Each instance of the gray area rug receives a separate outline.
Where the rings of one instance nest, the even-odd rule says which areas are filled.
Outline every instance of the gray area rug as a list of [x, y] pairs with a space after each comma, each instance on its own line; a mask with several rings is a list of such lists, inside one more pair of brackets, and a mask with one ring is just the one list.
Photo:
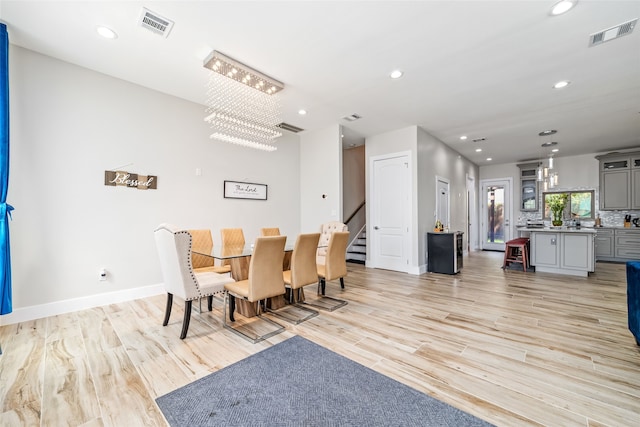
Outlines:
[[171, 426], [404, 426], [492, 426], [482, 420], [428, 396], [299, 336], [291, 338], [156, 399], [157, 403]]

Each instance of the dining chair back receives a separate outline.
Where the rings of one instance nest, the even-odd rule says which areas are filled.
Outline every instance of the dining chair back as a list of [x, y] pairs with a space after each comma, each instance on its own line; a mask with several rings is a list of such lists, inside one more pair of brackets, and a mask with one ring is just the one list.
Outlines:
[[216, 266], [213, 257], [202, 255], [196, 252], [207, 254], [212, 253], [213, 247], [213, 241], [210, 229], [192, 229], [188, 230], [192, 237], [192, 266], [195, 272], [213, 272], [222, 274], [229, 273], [231, 269], [229, 265], [222, 265]]
[[341, 222], [337, 221], [331, 221], [321, 225], [320, 230], [321, 235], [319, 240], [317, 252], [317, 264], [324, 264], [330, 238], [333, 233], [337, 232], [341, 232], [348, 231], [347, 225]]
[[164, 282], [164, 286], [167, 293], [167, 302], [163, 326], [167, 325], [169, 320], [173, 301], [173, 296], [176, 295], [185, 301], [183, 326], [180, 338], [185, 339], [190, 321], [192, 304], [193, 300], [197, 300], [204, 297], [208, 298], [209, 311], [212, 307], [212, 295], [225, 293], [224, 285], [234, 281], [230, 278], [213, 272], [197, 273], [193, 271], [191, 259], [192, 235], [186, 230], [182, 230], [173, 225], [164, 223], [157, 227], [154, 233], [155, 240]]
[[316, 258], [316, 251], [321, 233], [310, 233], [308, 234], [300, 234], [297, 238], [291, 258], [291, 269], [283, 273], [285, 284], [289, 286], [292, 290], [296, 290], [310, 284], [316, 284], [318, 280]]
[[324, 295], [326, 281], [340, 279], [341, 286], [344, 290], [344, 278], [347, 274], [346, 259], [346, 252], [349, 235], [348, 231], [332, 233], [328, 245], [324, 264], [318, 264], [317, 274], [320, 278], [322, 293]]
[[[221, 250], [223, 255], [227, 254], [230, 252], [237, 252], [243, 249], [245, 245], [245, 239], [244, 234], [242, 228], [225, 228], [220, 230], [221, 236]], [[221, 264], [225, 266], [230, 265], [230, 260], [224, 260]]]
[[278, 227], [275, 227], [271, 228], [262, 228], [261, 231], [261, 236], [279, 236], [281, 235], [280, 231]]
[[[282, 266], [286, 236], [267, 236], [256, 238], [249, 265], [248, 276], [247, 280], [242, 280], [225, 285], [229, 305], [229, 320], [234, 323], [235, 298], [241, 298], [251, 303], [258, 302], [256, 313], [260, 316], [261, 305], [259, 302], [285, 293]], [[284, 327], [278, 323], [264, 318], [268, 322], [277, 326], [277, 329], [266, 334], [255, 336], [250, 336], [237, 329], [232, 327], [227, 323], [226, 308], [226, 303], [223, 315], [225, 327], [255, 343], [283, 331]]]

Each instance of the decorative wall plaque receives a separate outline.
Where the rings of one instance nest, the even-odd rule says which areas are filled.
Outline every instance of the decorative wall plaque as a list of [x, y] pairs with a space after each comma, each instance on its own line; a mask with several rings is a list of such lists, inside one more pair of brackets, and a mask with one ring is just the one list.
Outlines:
[[224, 181], [224, 198], [248, 199], [261, 200], [267, 200], [267, 185], [243, 182], [229, 181]]
[[141, 175], [124, 171], [105, 171], [105, 186], [125, 186], [131, 188], [135, 188], [143, 190], [152, 189], [157, 189], [157, 176], [147, 175]]

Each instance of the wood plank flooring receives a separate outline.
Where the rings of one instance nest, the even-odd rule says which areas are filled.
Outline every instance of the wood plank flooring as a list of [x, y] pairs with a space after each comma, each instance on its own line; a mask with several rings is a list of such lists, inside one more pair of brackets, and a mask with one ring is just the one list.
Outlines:
[[[222, 300], [214, 300], [214, 311], [193, 315], [187, 339], [180, 341], [183, 302], [176, 301], [168, 327], [162, 327], [165, 296], [153, 297], [0, 327], [0, 341], [4, 353], [0, 358], [0, 426], [163, 426], [167, 425], [153, 399], [297, 334], [419, 390], [499, 426], [640, 426], [640, 350], [627, 327], [625, 264], [597, 263], [596, 273], [584, 278], [501, 269], [502, 253], [474, 252], [464, 258], [464, 268], [455, 276], [431, 274], [415, 276], [350, 264], [345, 290], [341, 290], [338, 281], [327, 283], [327, 295], [349, 300], [349, 304], [333, 312], [326, 312], [297, 326], [287, 324], [287, 331], [255, 345], [222, 328]], [[306, 287], [307, 298], [315, 297], [315, 286]]]

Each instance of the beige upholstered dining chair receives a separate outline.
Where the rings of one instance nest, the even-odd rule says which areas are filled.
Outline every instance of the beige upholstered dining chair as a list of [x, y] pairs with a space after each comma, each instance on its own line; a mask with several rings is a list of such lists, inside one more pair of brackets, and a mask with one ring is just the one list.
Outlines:
[[332, 233], [328, 244], [325, 262], [317, 265], [317, 274], [320, 279], [318, 285], [320, 294], [324, 296], [325, 292], [326, 282], [331, 280], [340, 279], [341, 288], [344, 289], [344, 278], [347, 274], [346, 259], [346, 252], [349, 235], [349, 231], [337, 232]]
[[[292, 304], [301, 300], [300, 290], [306, 285], [315, 284], [318, 282], [316, 259], [316, 251], [321, 233], [310, 233], [308, 234], [300, 234], [297, 238], [291, 258], [291, 265], [290, 269], [283, 272], [283, 276], [285, 284], [290, 290], [289, 297], [289, 302]], [[306, 316], [296, 318], [291, 321], [297, 324], [316, 316], [319, 312], [297, 304], [298, 309], [306, 311]], [[288, 320], [291, 320], [288, 317], [280, 316]]]
[[213, 249], [213, 241], [211, 233], [209, 229], [191, 229], [193, 230], [188, 230], [192, 237], [192, 266], [195, 272], [212, 272], [221, 274], [230, 273], [231, 269], [229, 265], [224, 265], [216, 266], [212, 257], [211, 258], [194, 252], [211, 253]]
[[[242, 228], [225, 228], [220, 230], [221, 236], [221, 249], [223, 254], [229, 251], [236, 252], [245, 246], [245, 239], [244, 234]], [[221, 264], [226, 266], [230, 264], [230, 260], [224, 260]]]
[[212, 272], [197, 273], [193, 271], [191, 260], [192, 236], [188, 231], [180, 229], [173, 225], [167, 224], [161, 224], [154, 232], [157, 249], [164, 281], [164, 286], [167, 292], [167, 302], [163, 326], [167, 325], [169, 321], [174, 295], [184, 300], [185, 304], [183, 324], [180, 339], [185, 339], [189, 326], [193, 301], [207, 296], [208, 302], [208, 308], [211, 312], [213, 295], [226, 293], [223, 285], [233, 282], [232, 278]]
[[261, 335], [251, 336], [242, 332], [240, 329], [231, 327], [227, 322], [226, 309], [227, 305], [225, 300], [224, 319], [224, 326], [234, 332], [255, 343], [265, 339], [283, 331], [284, 327], [278, 323], [260, 315], [262, 300], [284, 294], [285, 290], [282, 269], [282, 265], [286, 236], [269, 236], [256, 238], [253, 251], [249, 265], [248, 279], [226, 284], [224, 288], [228, 291], [224, 299], [228, 298], [229, 320], [235, 322], [234, 314], [235, 308], [235, 298], [241, 298], [252, 303], [258, 303], [257, 314], [263, 320], [277, 327], [277, 329]]
[[337, 221], [333, 221], [322, 224], [320, 228], [320, 237], [318, 245], [317, 254], [317, 260], [316, 260], [318, 264], [324, 264], [328, 246], [331, 235], [335, 232], [341, 232], [348, 231], [347, 225], [341, 222]]
[[261, 236], [279, 236], [281, 235], [280, 230], [278, 227], [275, 227], [271, 228], [262, 228], [261, 231]]

